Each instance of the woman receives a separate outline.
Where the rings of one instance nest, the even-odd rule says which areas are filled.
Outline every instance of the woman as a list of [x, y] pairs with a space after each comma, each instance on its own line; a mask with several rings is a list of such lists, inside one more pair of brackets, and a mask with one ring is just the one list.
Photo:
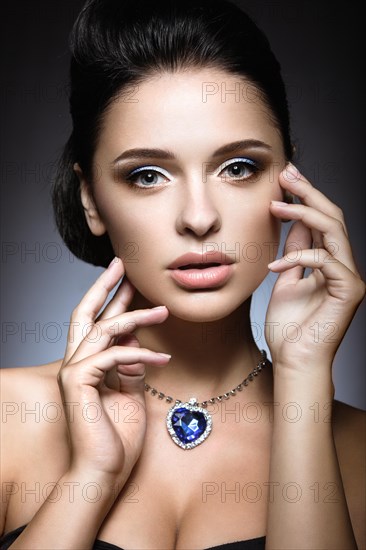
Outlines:
[[[242, 11], [229, 2], [163, 2], [151, 5], [140, 1], [89, 0], [73, 28], [70, 103], [74, 129], [62, 157], [53, 196], [58, 229], [70, 250], [84, 261], [107, 268], [72, 313], [65, 357], [46, 366], [8, 370], [2, 378], [5, 402], [41, 408], [42, 416], [24, 424], [18, 414], [8, 414], [2, 431], [6, 453], [2, 469], [3, 539], [1, 548], [208, 549], [363, 548], [362, 513], [363, 456], [359, 448], [364, 412], [335, 401], [331, 372], [334, 355], [366, 290], [355, 265], [342, 212], [293, 167], [286, 97], [280, 70], [264, 36]], [[265, 328], [272, 359], [270, 363], [256, 346], [249, 321], [251, 296], [269, 271], [279, 274], [267, 312]], [[280, 261], [275, 262], [282, 219], [293, 221]], [[109, 294], [119, 282], [118, 290], [107, 304]], [[337, 330], [329, 338], [329, 322]], [[303, 279], [305, 267], [312, 273]]]

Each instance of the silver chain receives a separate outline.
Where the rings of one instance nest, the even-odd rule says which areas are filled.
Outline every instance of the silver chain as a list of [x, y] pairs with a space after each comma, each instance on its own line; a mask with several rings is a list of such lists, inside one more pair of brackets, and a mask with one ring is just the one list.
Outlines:
[[[216, 402], [220, 403], [221, 401], [229, 399], [231, 396], [235, 396], [237, 392], [241, 392], [246, 385], [255, 378], [254, 377], [258, 375], [264, 367], [270, 363], [267, 358], [267, 354], [265, 350], [261, 350], [261, 358], [257, 365], [241, 383], [231, 390], [219, 396], [213, 397], [196, 405], [206, 408], [208, 404], [213, 404]], [[145, 391], [150, 392], [152, 396], [157, 395], [158, 399], [165, 400], [169, 403], [173, 403], [173, 397], [169, 396], [166, 396], [163, 392], [159, 392], [158, 390], [146, 383], [145, 384]], [[180, 400], [175, 400], [175, 405], [183, 402]]]

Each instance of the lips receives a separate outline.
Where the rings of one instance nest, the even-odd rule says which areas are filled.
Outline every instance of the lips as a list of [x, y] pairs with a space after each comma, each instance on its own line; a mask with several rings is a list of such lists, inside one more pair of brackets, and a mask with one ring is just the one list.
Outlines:
[[205, 254], [188, 253], [181, 256], [171, 263], [169, 267], [172, 279], [182, 288], [191, 289], [208, 289], [223, 286], [230, 277], [232, 273], [234, 260], [222, 253], [214, 252], [209, 252]]
[[235, 262], [231, 258], [223, 253], [212, 251], [214, 252], [200, 253], [196, 253], [190, 252], [183, 255], [179, 257], [171, 263], [168, 267], [170, 269], [179, 269], [183, 270], [192, 269], [205, 269], [211, 267], [217, 267], [221, 265], [229, 265]]
[[204, 269], [210, 267], [216, 267], [223, 264], [217, 263], [206, 263], [208, 264], [202, 263], [196, 263], [198, 264], [191, 263], [193, 264], [189, 264], [178, 267], [177, 269], [185, 270], [190, 269]]

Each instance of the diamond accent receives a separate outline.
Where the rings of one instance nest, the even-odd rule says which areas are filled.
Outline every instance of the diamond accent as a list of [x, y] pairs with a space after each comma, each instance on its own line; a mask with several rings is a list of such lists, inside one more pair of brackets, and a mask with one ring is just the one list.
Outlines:
[[169, 409], [166, 418], [166, 423], [168, 431], [173, 441], [180, 447], [185, 450], [193, 449], [207, 439], [212, 429], [212, 419], [209, 413], [203, 408], [198, 406], [195, 398], [191, 398], [188, 403], [177, 403]]

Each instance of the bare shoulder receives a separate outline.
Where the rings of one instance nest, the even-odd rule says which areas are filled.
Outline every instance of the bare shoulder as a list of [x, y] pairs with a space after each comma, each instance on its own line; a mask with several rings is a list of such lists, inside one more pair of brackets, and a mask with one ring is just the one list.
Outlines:
[[332, 424], [335, 443], [347, 502], [350, 513], [352, 523], [358, 544], [359, 548], [366, 548], [366, 532], [364, 519], [366, 511], [366, 411], [336, 400], [335, 400], [333, 404]]
[[[61, 366], [61, 359], [53, 362], [38, 366], [7, 368], [0, 369], [0, 396], [2, 404], [1, 419], [1, 445], [8, 462], [7, 467], [12, 471], [16, 466], [16, 455], [28, 441], [30, 437], [41, 436], [45, 429], [52, 426], [52, 419], [59, 414], [62, 403], [57, 381], [57, 374]], [[7, 469], [8, 474], [12, 472]]]
[[61, 438], [64, 430], [64, 421], [54, 421], [60, 414], [62, 403], [57, 381], [57, 374], [61, 366], [61, 359], [50, 363], [38, 366], [7, 368], [0, 368], [1, 427], [0, 431], [1, 463], [1, 497], [2, 503], [0, 515], [0, 532], [3, 532], [9, 502], [9, 498], [12, 493], [12, 488], [21, 475], [25, 475], [26, 468], [32, 468], [32, 460], [39, 460], [39, 456], [55, 436]]
[[17, 417], [15, 413], [17, 410], [26, 412], [28, 408], [31, 404], [44, 404], [49, 402], [53, 399], [60, 402], [60, 395], [57, 380], [57, 375], [61, 367], [61, 359], [53, 362], [37, 366], [9, 368], [4, 368], [0, 369], [0, 395], [3, 405], [2, 412], [5, 413], [5, 419], [2, 415], [2, 421], [9, 421], [11, 417]]
[[33, 403], [37, 400], [49, 400], [52, 396], [58, 397], [59, 393], [58, 389], [57, 376], [60, 369], [62, 360], [60, 359], [49, 363], [37, 366], [9, 368], [4, 368], [0, 369], [0, 393], [2, 402], [8, 403], [13, 401], [15, 407], [15, 402], [19, 405], [27, 403]]

